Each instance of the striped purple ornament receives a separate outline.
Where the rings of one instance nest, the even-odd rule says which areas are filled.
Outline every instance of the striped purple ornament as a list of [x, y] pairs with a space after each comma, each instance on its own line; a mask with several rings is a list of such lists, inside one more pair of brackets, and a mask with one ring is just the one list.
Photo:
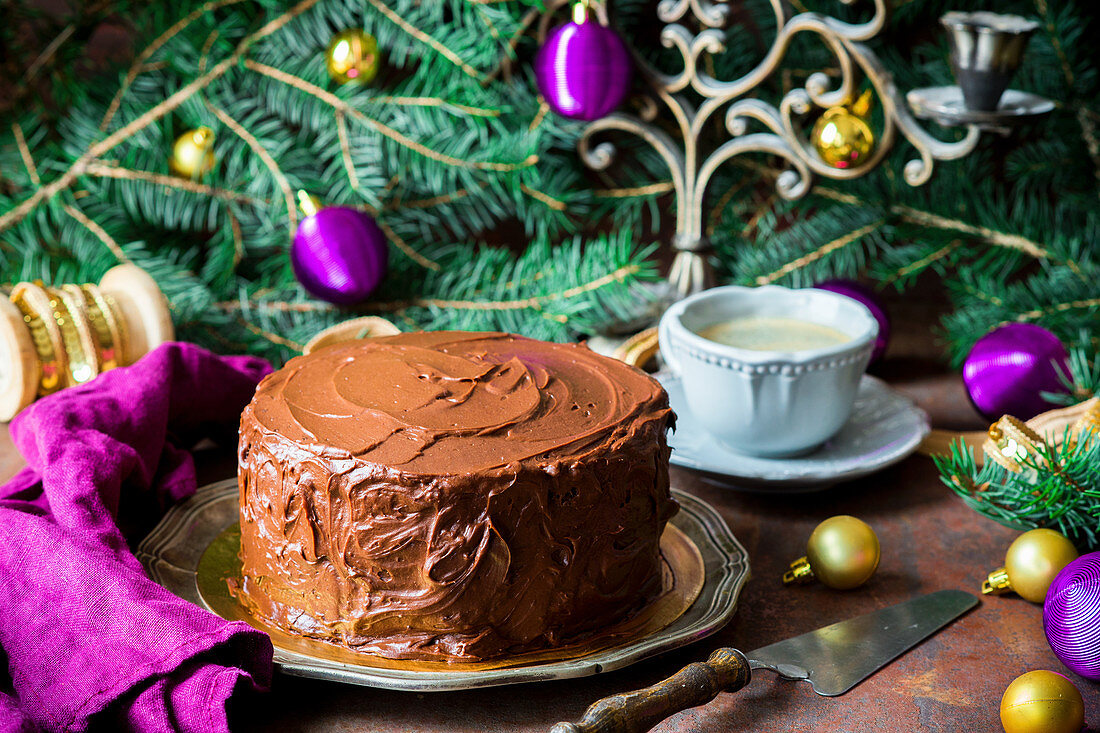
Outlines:
[[1070, 563], [1058, 574], [1048, 590], [1043, 609], [1043, 623], [1048, 642], [1055, 654], [1070, 670], [1083, 677], [1100, 681], [1100, 551], [1082, 556]]
[[594, 19], [586, 18], [583, 11], [575, 12], [575, 20], [553, 29], [536, 55], [534, 66], [537, 86], [548, 104], [556, 113], [568, 118], [591, 121], [604, 117], [622, 102], [630, 88], [632, 73], [632, 63], [626, 47], [614, 30], [601, 25]]
[[974, 344], [964, 363], [962, 376], [972, 403], [986, 419], [995, 420], [1006, 414], [1025, 421], [1056, 406], [1042, 398], [1042, 392], [1066, 392], [1058, 373], [1068, 374], [1067, 351], [1057, 336], [1041, 326], [1029, 323], [1011, 323], [991, 330]]
[[298, 228], [290, 250], [290, 258], [294, 273], [305, 290], [316, 297], [338, 305], [353, 305], [366, 299], [380, 283], [386, 272], [388, 260], [388, 245], [383, 232], [368, 214], [351, 208], [335, 206], [323, 208], [305, 217]]

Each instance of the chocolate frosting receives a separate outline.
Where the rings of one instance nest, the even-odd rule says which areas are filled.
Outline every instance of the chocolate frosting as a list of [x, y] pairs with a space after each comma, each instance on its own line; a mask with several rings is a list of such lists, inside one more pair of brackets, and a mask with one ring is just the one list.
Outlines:
[[638, 370], [577, 345], [552, 344], [496, 333], [432, 332], [341, 343], [295, 359], [263, 381], [241, 421], [240, 472], [243, 580], [236, 594], [248, 608], [279, 627], [393, 658], [477, 660], [554, 645], [610, 624], [641, 608], [661, 590], [660, 533], [677, 508], [668, 491], [666, 431], [673, 417], [658, 382]]

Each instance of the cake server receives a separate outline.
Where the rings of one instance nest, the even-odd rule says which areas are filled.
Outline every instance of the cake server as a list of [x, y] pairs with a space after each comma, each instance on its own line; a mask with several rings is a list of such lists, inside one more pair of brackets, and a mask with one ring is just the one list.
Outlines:
[[721, 692], [735, 692], [750, 683], [753, 669], [770, 669], [786, 679], [809, 681], [816, 693], [825, 696], [841, 695], [909, 649], [913, 647], [977, 605], [979, 600], [970, 593], [956, 590], [945, 590], [932, 593], [760, 648], [746, 654], [732, 648], [720, 648], [713, 652], [705, 663], [691, 663], [671, 677], [647, 688], [604, 698], [591, 705], [577, 723], [557, 723], [550, 733], [643, 733], [674, 713], [711, 701]]

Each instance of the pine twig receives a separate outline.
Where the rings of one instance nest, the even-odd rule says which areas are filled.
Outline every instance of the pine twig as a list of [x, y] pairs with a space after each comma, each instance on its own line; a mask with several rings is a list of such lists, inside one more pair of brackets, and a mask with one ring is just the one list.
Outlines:
[[12, 209], [0, 215], [0, 233], [16, 224], [43, 201], [50, 199], [59, 192], [69, 187], [87, 168], [92, 161], [104, 155], [137, 132], [152, 124], [180, 106], [215, 80], [221, 77], [240, 60], [254, 42], [271, 34], [282, 28], [296, 16], [316, 4], [320, 0], [301, 0], [297, 4], [253, 33], [245, 37], [228, 57], [148, 111], [99, 142], [92, 145], [72, 163], [64, 173], [52, 182], [35, 190], [33, 194]]
[[269, 66], [252, 60], [245, 60], [244, 67], [296, 88], [314, 97], [374, 129], [389, 138], [433, 160], [455, 166], [460, 167], [501, 172], [515, 171], [532, 166], [538, 162], [538, 155], [532, 154], [519, 163], [481, 162], [463, 160], [431, 149], [379, 121], [368, 116], [333, 94], [305, 80]]

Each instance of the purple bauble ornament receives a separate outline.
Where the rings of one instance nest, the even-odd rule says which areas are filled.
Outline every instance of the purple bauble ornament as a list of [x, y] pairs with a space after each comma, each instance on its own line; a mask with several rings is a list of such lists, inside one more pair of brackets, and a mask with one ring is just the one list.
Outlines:
[[342, 207], [327, 207], [319, 210], [303, 219], [298, 228], [290, 252], [291, 262], [295, 275], [306, 291], [318, 298], [340, 305], [351, 305], [365, 300], [382, 280], [387, 268], [388, 252], [387, 242], [381, 230], [370, 216], [354, 209]]
[[1043, 617], [1044, 628], [1049, 644], [1056, 655], [1067, 667], [1080, 676], [1100, 681], [1100, 551], [1082, 556], [1071, 562], [1057, 575], [1048, 590], [1044, 604]]
[[589, 121], [604, 117], [621, 103], [630, 88], [632, 72], [630, 56], [623, 42], [615, 32], [592, 19], [585, 18], [583, 11], [579, 15], [575, 12], [574, 21], [553, 29], [535, 58], [535, 75], [540, 92], [554, 111], [565, 117]]
[[814, 286], [816, 288], [831, 291], [851, 298], [862, 304], [869, 309], [877, 322], [879, 327], [871, 357], [872, 363], [878, 360], [886, 350], [891, 332], [890, 320], [877, 294], [870, 288], [858, 282], [844, 279], [836, 279], [823, 282]]
[[963, 380], [973, 404], [986, 419], [995, 420], [1006, 414], [1025, 420], [1054, 407], [1041, 396], [1042, 392], [1064, 392], [1058, 369], [1068, 375], [1066, 348], [1054, 334], [1038, 325], [1025, 323], [1012, 323], [993, 329], [974, 344], [964, 363]]

